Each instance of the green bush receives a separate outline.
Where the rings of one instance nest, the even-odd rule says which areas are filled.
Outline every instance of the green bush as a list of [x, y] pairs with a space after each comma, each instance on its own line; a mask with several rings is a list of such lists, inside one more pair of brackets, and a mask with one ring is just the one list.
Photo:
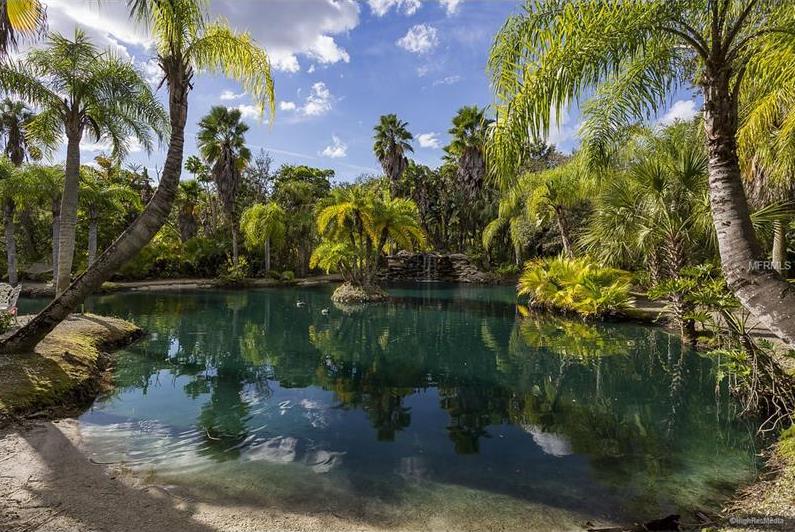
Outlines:
[[219, 284], [225, 286], [241, 285], [248, 278], [249, 264], [245, 257], [239, 256], [237, 265], [233, 264], [232, 259], [228, 257], [226, 266], [218, 277]]
[[14, 321], [14, 316], [8, 312], [0, 311], [0, 334], [7, 332], [11, 327]]
[[511, 263], [505, 263], [497, 267], [494, 271], [495, 274], [501, 277], [512, 277], [516, 275], [520, 272], [520, 268], [518, 265]]
[[531, 305], [568, 313], [575, 313], [583, 317], [597, 317], [619, 312], [631, 305], [629, 274], [621, 270], [603, 267], [585, 258], [569, 259], [559, 257], [539, 259], [527, 262], [519, 279], [517, 287], [519, 295], [529, 297]]
[[281, 280], [287, 281], [291, 281], [295, 279], [295, 275], [293, 271], [287, 270], [281, 273]]

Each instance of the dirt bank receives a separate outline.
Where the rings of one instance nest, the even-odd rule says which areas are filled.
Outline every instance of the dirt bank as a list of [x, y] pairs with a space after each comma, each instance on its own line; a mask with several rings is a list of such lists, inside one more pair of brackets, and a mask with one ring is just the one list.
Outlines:
[[[0, 355], [0, 427], [14, 417], [49, 408], [67, 408], [77, 402], [89, 400], [95, 396], [108, 361], [106, 351], [130, 343], [142, 334], [142, 330], [133, 324], [120, 319], [87, 314], [71, 316], [55, 328], [36, 348], [34, 353]], [[22, 316], [19, 321], [24, 323], [28, 317]]]

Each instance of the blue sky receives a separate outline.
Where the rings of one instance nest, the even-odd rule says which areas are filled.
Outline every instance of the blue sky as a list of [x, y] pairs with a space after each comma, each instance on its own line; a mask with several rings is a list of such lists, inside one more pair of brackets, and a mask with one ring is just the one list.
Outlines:
[[[493, 102], [485, 67], [491, 40], [509, 14], [520, 10], [520, 0], [211, 0], [211, 14], [225, 17], [236, 30], [250, 32], [267, 50], [273, 63], [278, 111], [273, 124], [258, 121], [250, 102], [236, 83], [218, 76], [198, 75], [192, 95], [186, 137], [186, 156], [195, 153], [196, 122], [215, 104], [241, 108], [251, 128], [246, 138], [255, 152], [264, 147], [277, 163], [305, 164], [335, 169], [339, 181], [349, 181], [364, 173], [381, 172], [372, 152], [372, 129], [381, 114], [394, 113], [407, 122], [415, 138], [415, 160], [434, 166], [440, 162], [452, 116], [461, 105], [487, 105]], [[128, 19], [123, 0], [106, 0], [99, 5], [89, 0], [46, 0], [51, 30], [69, 34], [79, 24], [99, 46], [111, 48], [132, 59], [155, 84], [158, 76], [147, 34]], [[573, 105], [548, 138], [566, 152], [575, 148], [579, 114]], [[685, 92], [675, 98], [661, 116], [686, 118], [695, 112], [696, 102]], [[135, 147], [128, 160], [149, 167], [152, 174], [162, 164], [164, 148], [149, 155]], [[85, 142], [82, 154], [85, 163], [106, 148], [103, 144]]]

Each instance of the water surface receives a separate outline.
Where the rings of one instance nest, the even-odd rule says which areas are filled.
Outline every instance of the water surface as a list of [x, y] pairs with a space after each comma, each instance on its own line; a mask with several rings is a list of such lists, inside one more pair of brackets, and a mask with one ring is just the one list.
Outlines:
[[132, 469], [164, 482], [182, 485], [209, 501], [258, 505], [305, 513], [333, 513], [379, 526], [521, 530], [575, 529], [588, 520], [638, 521], [714, 504], [755, 472], [753, 440], [747, 426], [735, 419], [737, 409], [717, 379], [713, 361], [682, 347], [677, 339], [660, 329], [626, 324], [589, 324], [547, 316], [519, 314], [512, 289], [422, 284], [390, 290], [396, 299], [384, 305], [338, 308], [329, 303], [330, 288], [118, 294], [90, 299], [86, 310], [131, 319], [149, 331], [145, 339], [117, 355], [115, 395], [99, 401], [80, 420], [85, 444], [97, 461], [123, 461]]

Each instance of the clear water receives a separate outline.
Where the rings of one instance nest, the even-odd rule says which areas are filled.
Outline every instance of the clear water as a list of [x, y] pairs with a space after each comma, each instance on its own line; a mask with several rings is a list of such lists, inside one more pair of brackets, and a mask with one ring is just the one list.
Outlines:
[[149, 331], [148, 338], [117, 354], [115, 395], [99, 401], [79, 419], [85, 445], [97, 461], [123, 461], [129, 468], [160, 481], [181, 485], [206, 501], [264, 506], [302, 513], [330, 513], [381, 526], [463, 529], [540, 530], [580, 528], [586, 520], [630, 522], [715, 504], [755, 472], [754, 442], [748, 426], [736, 419], [737, 409], [718, 382], [713, 361], [681, 347], [678, 340], [660, 329], [628, 324], [586, 324], [548, 316], [520, 315], [512, 289], [424, 284], [392, 289], [393, 301], [379, 306], [337, 308], [329, 302], [330, 288], [118, 294], [91, 299], [86, 310], [131, 319]]

